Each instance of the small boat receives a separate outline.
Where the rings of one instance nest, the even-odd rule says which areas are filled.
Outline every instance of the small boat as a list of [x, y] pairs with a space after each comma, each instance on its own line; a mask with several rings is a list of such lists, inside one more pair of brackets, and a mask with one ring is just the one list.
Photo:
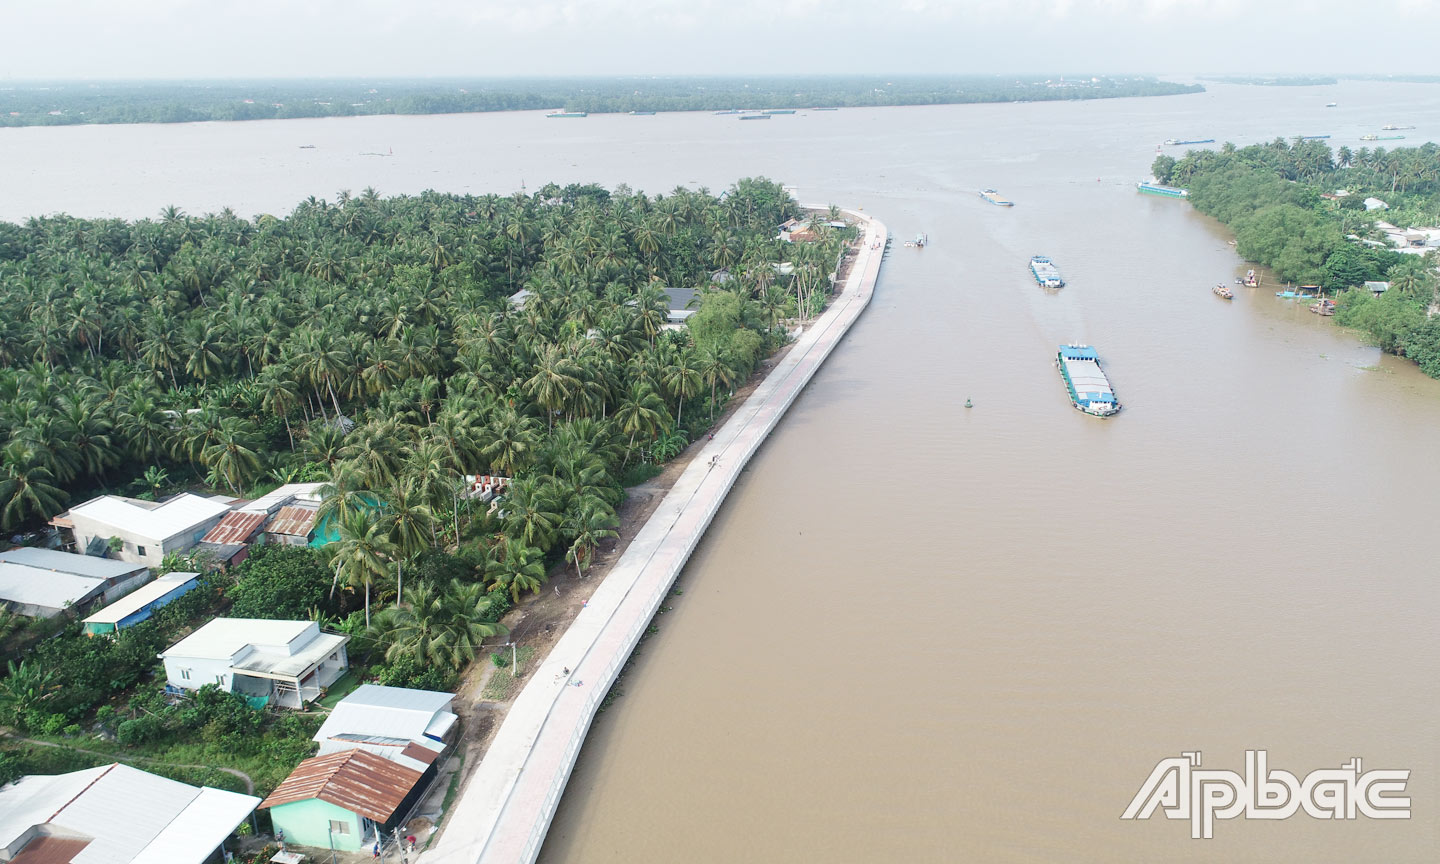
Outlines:
[[1071, 398], [1073, 407], [1092, 416], [1106, 417], [1118, 413], [1121, 409], [1108, 379], [1098, 361], [1098, 354], [1092, 346], [1075, 344], [1059, 346], [1056, 362]]
[[1212, 290], [1215, 295], [1227, 300], [1231, 300], [1234, 296], [1232, 291], [1228, 287], [1223, 284], [1216, 284]]
[[1252, 269], [1247, 271], [1242, 284], [1246, 287], [1258, 287], [1260, 283], [1260, 279], [1255, 270]]
[[1381, 127], [1383, 131], [1411, 130], [1417, 128], [1413, 125], [1398, 125], [1388, 124]]
[[316, 145], [310, 144], [304, 145], [299, 145], [299, 149], [316, 149]]
[[973, 403], [968, 397], [964, 404], [964, 408], [973, 408]]
[[1048, 289], [1056, 289], [1064, 287], [1065, 283], [1058, 269], [1049, 257], [1041, 255], [1031, 257], [1029, 266], [1038, 285]]
[[840, 109], [837, 107], [816, 107], [810, 110], [821, 111], [837, 111]]
[[1310, 306], [1309, 308], [1311, 312], [1326, 317], [1333, 316], [1336, 306], [1333, 300], [1323, 299], [1317, 303]]
[[1373, 134], [1362, 135], [1360, 140], [1365, 141], [1377, 141], [1402, 140], [1407, 136], [1401, 135], [1396, 135], [1384, 136]]
[[1141, 193], [1173, 198], [1188, 198], [1188, 190], [1179, 188], [1166, 186], [1154, 183], [1140, 182], [1137, 185], [1137, 190]]
[[1177, 139], [1168, 139], [1163, 143], [1167, 146], [1180, 146], [1196, 144], [1207, 144], [1214, 143], [1215, 139], [1195, 139], [1191, 140]]
[[1276, 298], [1289, 299], [1314, 299], [1319, 295], [1306, 292], [1303, 288], [1315, 287], [1319, 286], [1302, 286], [1302, 290], [1287, 289], [1276, 293]]
[[739, 118], [741, 120], [767, 120], [771, 119], [771, 115], [765, 114], [741, 114]]
[[628, 113], [632, 116], [655, 116], [656, 112], [654, 111], [643, 111], [636, 110]]
[[1004, 207], [1010, 207], [1014, 206], [1012, 201], [1001, 197], [997, 191], [993, 189], [985, 189], [980, 191], [980, 197], [992, 204]]
[[761, 112], [765, 115], [792, 115], [796, 113], [796, 109], [768, 109]]
[[903, 245], [908, 248], [923, 248], [928, 242], [928, 236], [924, 233], [918, 233], [913, 241], [905, 241]]
[[555, 119], [565, 119], [584, 118], [588, 116], [588, 112], [567, 111], [559, 110], [544, 115], [548, 118]]
[[712, 112], [716, 115], [733, 115], [742, 113], [737, 109], [730, 109], [728, 110], [723, 110]]
[[1325, 107], [1328, 108], [1332, 108], [1337, 107], [1337, 103], [1333, 102], [1328, 102], [1330, 103], [1326, 103]]
[[1299, 136], [1299, 140], [1327, 140], [1332, 136], [1328, 135], [1305, 135]]

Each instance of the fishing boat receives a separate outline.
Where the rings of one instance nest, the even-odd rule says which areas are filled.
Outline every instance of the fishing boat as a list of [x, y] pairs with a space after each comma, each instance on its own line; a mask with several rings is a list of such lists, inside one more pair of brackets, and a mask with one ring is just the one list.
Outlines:
[[1212, 290], [1215, 295], [1227, 300], [1231, 300], [1234, 296], [1232, 291], [1228, 287], [1223, 284], [1216, 284]]
[[916, 235], [915, 239], [910, 241], [905, 241], [903, 245], [908, 248], [923, 248], [928, 242], [928, 235], [922, 232]]
[[1140, 182], [1137, 185], [1137, 190], [1142, 193], [1172, 198], [1188, 198], [1188, 190], [1179, 188], [1166, 186], [1154, 183]]
[[1191, 140], [1179, 139], [1168, 139], [1163, 143], [1167, 146], [1179, 146], [1199, 144], [1207, 144], [1214, 143], [1215, 139], [1195, 139]]
[[1005, 207], [1010, 207], [1014, 206], [1012, 202], [1000, 196], [996, 190], [992, 189], [980, 190], [980, 197], [995, 205]]
[[1373, 134], [1361, 135], [1360, 141], [1378, 141], [1401, 140], [1405, 139], [1406, 136], [1402, 135], [1396, 135], [1384, 136]]
[[766, 115], [792, 115], [796, 113], [796, 109], [768, 109], [761, 112]]
[[1312, 287], [1319, 287], [1317, 286], [1302, 286], [1301, 290], [1286, 289], [1282, 291], [1276, 292], [1275, 297], [1285, 299], [1313, 299], [1318, 295], [1306, 292], [1303, 288]]
[[1317, 303], [1310, 306], [1309, 308], [1311, 312], [1326, 317], [1333, 316], [1336, 305], [1333, 300], [1323, 299]]
[[1388, 124], [1381, 127], [1383, 131], [1411, 130], [1417, 128], [1413, 125], [1398, 125]]
[[1044, 288], [1051, 288], [1056, 289], [1064, 287], [1065, 283], [1058, 269], [1049, 257], [1041, 255], [1031, 257], [1029, 266], [1038, 285]]
[[1247, 271], [1242, 284], [1246, 287], [1258, 287], [1260, 283], [1260, 279], [1255, 270], [1251, 269]]
[[584, 118], [588, 116], [588, 112], [566, 111], [561, 110], [546, 114], [546, 118], [559, 119], [567, 119]]
[[767, 120], [771, 119], [771, 115], [761, 113], [763, 114], [741, 114], [739, 118], [741, 120]]
[[1108, 379], [1098, 361], [1098, 354], [1092, 346], [1072, 344], [1059, 346], [1056, 362], [1070, 395], [1073, 407], [1090, 415], [1104, 417], [1118, 413], [1121, 409]]

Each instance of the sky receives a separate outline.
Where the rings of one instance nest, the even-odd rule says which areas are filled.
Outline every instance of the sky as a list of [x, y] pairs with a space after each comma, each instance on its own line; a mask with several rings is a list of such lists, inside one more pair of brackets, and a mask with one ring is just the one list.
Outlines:
[[383, 0], [0, 0], [0, 80], [53, 79], [370, 77], [485, 77], [511, 75], [755, 75], [858, 72], [899, 74], [1070, 73], [1224, 74], [1349, 73], [1440, 74], [1434, 38], [1440, 31], [1440, 0]]

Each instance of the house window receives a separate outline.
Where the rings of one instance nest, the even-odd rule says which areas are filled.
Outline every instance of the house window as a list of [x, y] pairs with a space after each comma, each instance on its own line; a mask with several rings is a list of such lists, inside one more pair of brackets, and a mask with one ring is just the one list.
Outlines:
[[190, 680], [191, 676], [191, 670], [187, 668], [180, 669], [180, 676], [182, 680]]
[[137, 550], [137, 555], [140, 557], [145, 557], [147, 553], [145, 546], [137, 544], [136, 548]]
[[225, 675], [216, 675], [216, 683], [223, 687], [225, 684]]
[[350, 831], [350, 823], [340, 820], [329, 820], [329, 826], [330, 832], [335, 835], [349, 835]]

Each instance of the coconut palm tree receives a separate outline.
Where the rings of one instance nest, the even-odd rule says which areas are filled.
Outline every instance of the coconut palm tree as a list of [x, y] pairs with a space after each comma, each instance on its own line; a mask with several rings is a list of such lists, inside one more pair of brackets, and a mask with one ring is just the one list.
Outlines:
[[409, 602], [384, 611], [377, 618], [375, 629], [381, 634], [380, 639], [388, 644], [385, 653], [386, 661], [392, 663], [407, 656], [422, 665], [457, 671], [474, 660], [477, 650], [485, 638], [508, 633], [501, 624], [488, 622], [495, 602], [481, 584], [456, 579], [439, 590], [424, 581], [412, 588]]
[[519, 602], [519, 594], [526, 589], [538, 594], [546, 578], [542, 550], [528, 545], [521, 539], [510, 538], [488, 550], [485, 568], [486, 576], [495, 589], [508, 591], [514, 604]]
[[614, 529], [620, 524], [612, 509], [592, 501], [589, 505], [568, 513], [561, 525], [561, 534], [568, 542], [566, 560], [574, 563], [579, 577], [584, 578], [583, 568], [589, 563], [594, 552], [604, 540], [619, 537]]
[[67, 497], [65, 492], [56, 485], [55, 477], [49, 469], [37, 463], [34, 451], [22, 441], [16, 439], [3, 449], [3, 464], [0, 468], [0, 525], [9, 530], [23, 523], [28, 519], [48, 519], [60, 511]]
[[357, 510], [341, 516], [337, 528], [340, 539], [323, 547], [334, 570], [332, 590], [342, 582], [351, 587], [363, 587], [365, 594], [365, 627], [370, 628], [370, 596], [373, 585], [388, 576], [390, 562], [397, 551], [389, 537], [387, 526], [375, 508]]

